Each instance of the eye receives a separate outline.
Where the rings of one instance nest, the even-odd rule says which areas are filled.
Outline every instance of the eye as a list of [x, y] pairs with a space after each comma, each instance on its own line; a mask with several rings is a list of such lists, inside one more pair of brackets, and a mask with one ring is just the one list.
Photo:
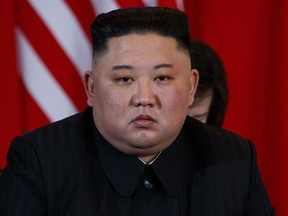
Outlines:
[[121, 77], [114, 79], [117, 81], [115, 82], [122, 83], [130, 83], [134, 80], [130, 77]]
[[172, 78], [171, 77], [164, 75], [160, 75], [162, 76], [159, 76], [154, 80], [162, 82], [168, 81]]

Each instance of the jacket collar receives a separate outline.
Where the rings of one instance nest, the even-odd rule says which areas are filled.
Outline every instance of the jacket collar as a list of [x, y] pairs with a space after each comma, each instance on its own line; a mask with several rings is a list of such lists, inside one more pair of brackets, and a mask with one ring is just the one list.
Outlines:
[[125, 197], [130, 197], [133, 193], [144, 171], [145, 165], [136, 157], [127, 155], [119, 151], [106, 141], [98, 131], [95, 127], [96, 135], [96, 145], [99, 159], [105, 173], [108, 178], [118, 193]]
[[[111, 183], [118, 193], [125, 197], [130, 197], [133, 193], [142, 177], [145, 167], [147, 166], [136, 157], [127, 155], [119, 151], [106, 141], [95, 127], [96, 146], [100, 163], [106, 175]], [[189, 177], [189, 173], [193, 172], [188, 170], [191, 162], [187, 154], [187, 145], [183, 145], [184, 139], [180, 134], [175, 141], [166, 149], [163, 151], [150, 167], [151, 167], [163, 186], [170, 196], [176, 196], [181, 190], [181, 186]]]

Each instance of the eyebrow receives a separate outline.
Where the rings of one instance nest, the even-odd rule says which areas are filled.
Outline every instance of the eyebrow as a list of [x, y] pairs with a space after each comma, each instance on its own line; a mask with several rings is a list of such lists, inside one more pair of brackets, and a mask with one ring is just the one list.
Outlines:
[[113, 66], [112, 69], [113, 70], [121, 70], [126, 69], [127, 70], [131, 70], [134, 68], [132, 66], [126, 65], [115, 65], [117, 66]]
[[155, 65], [154, 68], [155, 69], [168, 68], [173, 68], [173, 65], [172, 64], [168, 64], [162, 63], [164, 64]]
[[[112, 70], [131, 70], [135, 68], [129, 65], [116, 65], [112, 67]], [[168, 64], [162, 63], [164, 64], [159, 64], [154, 66], [153, 69], [169, 68], [173, 68], [173, 65], [172, 64]]]

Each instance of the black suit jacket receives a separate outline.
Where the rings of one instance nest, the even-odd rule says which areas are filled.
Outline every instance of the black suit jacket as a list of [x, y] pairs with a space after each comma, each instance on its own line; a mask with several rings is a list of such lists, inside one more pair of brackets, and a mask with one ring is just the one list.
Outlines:
[[[106, 168], [100, 163], [99, 154], [95, 144], [95, 129], [90, 108], [86, 111], [63, 120], [38, 129], [24, 136], [15, 138], [11, 145], [7, 158], [8, 165], [0, 178], [0, 216], [66, 215], [72, 216], [81, 215], [89, 216], [96, 215], [106, 216], [120, 215], [117, 208], [113, 206], [117, 201], [112, 195], [115, 191], [109, 182], [115, 183], [117, 188], [117, 179], [109, 179], [104, 172]], [[173, 144], [163, 152], [153, 164], [153, 169], [158, 170], [169, 190], [176, 193], [179, 188], [186, 188], [183, 192], [188, 193], [187, 199], [183, 200], [181, 204], [183, 209], [182, 215], [214, 216], [230, 216], [234, 215], [249, 216], [270, 216], [275, 214], [265, 191], [256, 162], [256, 155], [254, 147], [250, 142], [230, 132], [208, 126], [188, 117], [179, 136]], [[118, 168], [121, 169], [120, 165], [117, 163]], [[125, 177], [125, 173], [119, 180]]]

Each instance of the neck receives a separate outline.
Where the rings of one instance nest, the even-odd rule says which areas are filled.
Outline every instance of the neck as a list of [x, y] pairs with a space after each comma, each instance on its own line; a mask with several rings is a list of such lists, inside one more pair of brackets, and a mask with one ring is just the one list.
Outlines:
[[144, 164], [149, 165], [153, 163], [161, 153], [162, 151], [154, 155], [141, 157], [138, 157]]

